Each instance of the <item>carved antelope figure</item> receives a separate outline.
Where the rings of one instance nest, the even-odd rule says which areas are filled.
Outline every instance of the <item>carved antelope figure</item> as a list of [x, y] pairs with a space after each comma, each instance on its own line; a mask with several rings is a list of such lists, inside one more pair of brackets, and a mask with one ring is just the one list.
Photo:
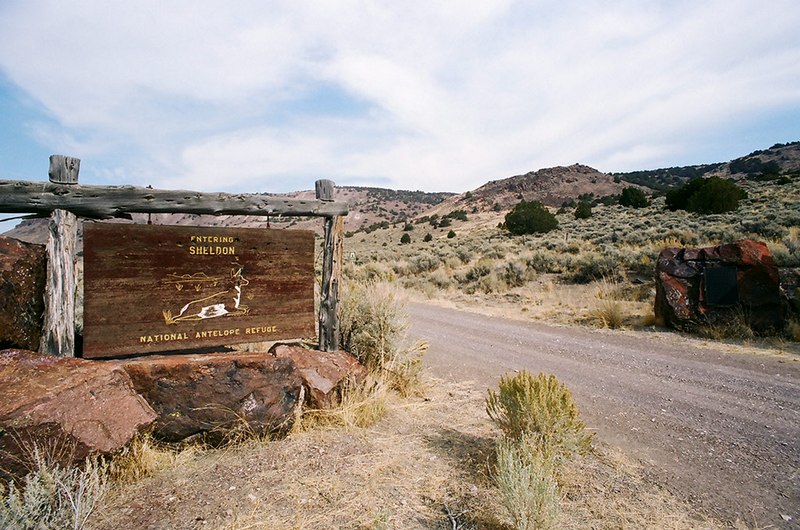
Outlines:
[[166, 324], [175, 324], [182, 321], [195, 321], [226, 316], [242, 315], [248, 313], [248, 307], [242, 303], [242, 288], [250, 283], [242, 274], [243, 268], [232, 268], [230, 277], [231, 281], [228, 288], [196, 300], [192, 300], [182, 307], [177, 315], [173, 315], [168, 309], [163, 312]]

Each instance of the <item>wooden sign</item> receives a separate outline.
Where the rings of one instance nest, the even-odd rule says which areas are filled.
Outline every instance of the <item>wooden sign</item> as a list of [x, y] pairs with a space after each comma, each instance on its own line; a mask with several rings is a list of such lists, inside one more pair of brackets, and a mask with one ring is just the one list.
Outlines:
[[314, 333], [314, 235], [312, 231], [86, 223], [84, 227], [84, 332], [83, 355], [86, 359], [221, 346], [230, 344], [313, 337]]

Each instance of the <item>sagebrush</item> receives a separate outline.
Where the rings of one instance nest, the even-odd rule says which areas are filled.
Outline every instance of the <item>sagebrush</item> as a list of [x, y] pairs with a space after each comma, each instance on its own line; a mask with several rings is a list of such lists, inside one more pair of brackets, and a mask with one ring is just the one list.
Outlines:
[[577, 454], [585, 454], [591, 446], [592, 434], [587, 432], [585, 424], [579, 417], [579, 411], [568, 388], [559, 382], [555, 376], [541, 373], [536, 376], [524, 370], [512, 376], [505, 376], [500, 379], [498, 391], [490, 390], [486, 401], [486, 410], [489, 416], [501, 429], [506, 437], [512, 440], [528, 442], [537, 445], [535, 449], [558, 460], [568, 459]]
[[501, 502], [508, 515], [513, 527], [517, 530], [528, 530], [553, 528], [556, 524], [559, 511], [559, 493], [551, 461], [540, 453], [531, 450], [531, 445], [504, 437], [499, 443], [496, 450], [496, 459], [494, 479], [499, 491]]
[[108, 490], [108, 465], [98, 458], [88, 458], [81, 467], [66, 467], [50, 461], [38, 447], [32, 447], [32, 469], [18, 485], [12, 481], [6, 485], [0, 484], [0, 528], [7, 529], [52, 530], [70, 529], [77, 530], [85, 528], [89, 518]]

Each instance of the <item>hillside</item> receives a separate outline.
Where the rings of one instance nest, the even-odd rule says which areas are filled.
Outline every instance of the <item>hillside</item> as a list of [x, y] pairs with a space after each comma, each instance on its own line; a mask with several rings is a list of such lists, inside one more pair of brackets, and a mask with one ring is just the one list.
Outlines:
[[623, 188], [631, 185], [586, 165], [575, 164], [567, 167], [562, 166], [547, 168], [499, 180], [494, 180], [472, 191], [449, 198], [430, 210], [428, 214], [444, 215], [454, 210], [464, 210], [475, 213], [496, 210], [508, 210], [521, 200], [536, 200], [552, 207], [559, 207], [566, 202], [577, 200], [581, 197], [591, 196], [597, 199], [607, 196], [620, 194]]
[[655, 169], [622, 173], [612, 173], [613, 176], [627, 182], [663, 191], [672, 187], [679, 186], [695, 178], [702, 177], [718, 176], [728, 178], [757, 180], [771, 178], [800, 172], [800, 142], [791, 142], [784, 144], [777, 143], [768, 149], [759, 150], [725, 163], [720, 163]]

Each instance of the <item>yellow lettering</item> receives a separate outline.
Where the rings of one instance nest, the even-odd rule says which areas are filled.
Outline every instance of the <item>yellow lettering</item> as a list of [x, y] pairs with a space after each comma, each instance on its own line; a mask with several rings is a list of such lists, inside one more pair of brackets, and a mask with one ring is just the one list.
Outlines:
[[218, 246], [189, 246], [189, 255], [235, 255], [235, 247], [231, 246], [224, 247]]
[[245, 329], [245, 334], [256, 334], [273, 333], [277, 332], [277, 326], [261, 326], [257, 327], [250, 327]]

